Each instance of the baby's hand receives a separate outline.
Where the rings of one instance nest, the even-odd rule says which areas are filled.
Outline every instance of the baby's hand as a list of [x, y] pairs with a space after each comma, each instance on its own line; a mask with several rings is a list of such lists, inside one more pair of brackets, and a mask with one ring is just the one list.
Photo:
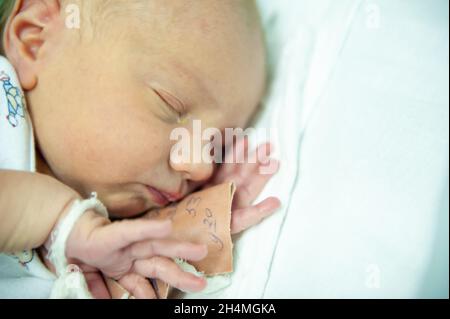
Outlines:
[[[233, 200], [232, 211], [231, 231], [234, 235], [260, 222], [261, 220], [275, 212], [280, 206], [280, 202], [278, 198], [274, 197], [270, 197], [255, 205], [252, 204], [267, 183], [278, 170], [279, 164], [278, 160], [271, 159], [269, 163], [262, 163], [261, 159], [266, 158], [270, 155], [271, 149], [271, 145], [268, 143], [258, 146], [253, 155], [258, 154], [256, 163], [249, 163], [246, 161], [243, 163], [236, 163], [227, 158], [215, 174], [208, 186], [220, 184], [229, 181], [233, 181], [236, 186], [236, 192]], [[248, 140], [245, 138], [234, 144], [234, 154], [243, 150], [247, 155], [248, 147]], [[226, 154], [229, 158], [232, 153]]]
[[91, 269], [90, 273], [95, 273], [92, 268], [100, 270], [105, 276], [117, 280], [133, 292], [140, 291], [147, 291], [147, 295], [151, 295], [151, 286], [146, 278], [157, 278], [179, 289], [196, 292], [205, 288], [206, 284], [204, 279], [183, 271], [174, 263], [173, 258], [180, 258], [193, 261], [202, 260], [207, 254], [206, 246], [167, 239], [171, 232], [171, 221], [156, 221], [145, 219], [126, 220], [111, 222], [93, 211], [89, 211], [84, 214], [76, 224], [67, 241], [66, 248], [66, 256], [71, 262], [80, 265], [82, 269]]

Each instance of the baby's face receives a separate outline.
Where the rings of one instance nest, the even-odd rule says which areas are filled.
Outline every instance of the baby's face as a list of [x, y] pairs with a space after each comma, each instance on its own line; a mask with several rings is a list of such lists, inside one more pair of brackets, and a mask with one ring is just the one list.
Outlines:
[[264, 53], [261, 32], [257, 26], [255, 9], [250, 1], [147, 1], [146, 14], [128, 13], [92, 29], [93, 37], [79, 40], [75, 31], [62, 27], [49, 42], [36, 87], [27, 93], [38, 145], [48, 165], [57, 178], [86, 196], [95, 190], [113, 215], [126, 217], [166, 204], [152, 189], [171, 193], [175, 198], [186, 194], [196, 185], [208, 179], [213, 171], [213, 164], [175, 163], [170, 160], [170, 151], [176, 141], [170, 141], [170, 134], [176, 127], [185, 127], [192, 133], [192, 120], [201, 120], [202, 128], [213, 127], [223, 130], [228, 127], [245, 127], [258, 105], [264, 90], [265, 68]]

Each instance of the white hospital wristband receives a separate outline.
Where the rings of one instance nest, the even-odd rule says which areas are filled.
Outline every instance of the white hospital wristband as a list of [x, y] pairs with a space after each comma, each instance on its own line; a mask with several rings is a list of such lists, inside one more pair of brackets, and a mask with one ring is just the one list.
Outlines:
[[55, 268], [57, 278], [53, 286], [50, 297], [51, 299], [74, 298], [92, 298], [81, 270], [76, 266], [68, 264], [65, 252], [66, 248], [66, 242], [75, 224], [84, 213], [90, 210], [94, 210], [100, 214], [107, 218], [108, 214], [107, 210], [103, 204], [97, 198], [97, 193], [92, 193], [90, 198], [86, 200], [75, 200], [72, 204], [69, 212], [57, 226], [51, 235], [51, 245], [48, 254], [48, 258]]

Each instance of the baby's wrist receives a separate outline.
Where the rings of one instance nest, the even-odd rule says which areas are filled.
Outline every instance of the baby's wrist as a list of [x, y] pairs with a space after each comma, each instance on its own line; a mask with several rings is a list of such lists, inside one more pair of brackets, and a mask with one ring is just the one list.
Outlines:
[[109, 222], [107, 209], [97, 198], [97, 193], [92, 193], [91, 198], [84, 200], [74, 200], [67, 212], [63, 213], [55, 228], [52, 232], [50, 239], [48, 257], [50, 263], [54, 266], [54, 270], [57, 276], [51, 294], [51, 298], [64, 298], [72, 295], [70, 291], [72, 290], [80, 292], [83, 298], [87, 298], [92, 297], [88, 291], [84, 277], [77, 271], [68, 271], [68, 267], [73, 263], [77, 264], [84, 263], [84, 256], [95, 258], [91, 246], [95, 247], [94, 241], [90, 240], [93, 232], [98, 226]]
[[75, 200], [80, 200], [81, 198], [82, 197], [77, 194], [71, 198], [63, 208], [57, 219], [54, 224], [53, 227], [50, 232], [43, 245], [47, 251], [51, 249], [50, 248], [53, 242], [53, 236], [55, 232], [55, 231], [60, 224], [62, 220], [66, 217], [71, 210], [73, 204]]
[[92, 244], [90, 239], [93, 232], [100, 227], [101, 227], [111, 222], [108, 219], [99, 214], [94, 210], [89, 210], [84, 213], [76, 223], [73, 228], [67, 240], [66, 245], [66, 258], [78, 260], [86, 263], [86, 257], [89, 256], [89, 246]]
[[[59, 230], [66, 219], [73, 219], [73, 213], [80, 215], [69, 223], [73, 223], [65, 241], [65, 247], [64, 251], [65, 257], [69, 259], [80, 258], [86, 255], [88, 241], [90, 236], [95, 229], [111, 222], [104, 216], [107, 216], [107, 212], [103, 205], [96, 200], [96, 194], [88, 200], [83, 201], [81, 196], [74, 197], [66, 206], [63, 210], [48, 237], [44, 245], [47, 250], [50, 251], [58, 234]], [[80, 208], [84, 206], [86, 208]]]

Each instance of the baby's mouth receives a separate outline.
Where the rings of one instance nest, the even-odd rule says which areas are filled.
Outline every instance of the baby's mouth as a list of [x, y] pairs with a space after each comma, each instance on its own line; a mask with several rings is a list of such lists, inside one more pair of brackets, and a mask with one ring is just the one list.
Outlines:
[[112, 218], [130, 218], [138, 216], [149, 210], [165, 207], [174, 202], [180, 200], [183, 196], [179, 193], [169, 193], [152, 186], [145, 184], [140, 184], [126, 190], [104, 192], [98, 191], [99, 197], [105, 205]]
[[162, 207], [167, 206], [170, 202], [169, 198], [167, 198], [163, 192], [151, 186], [147, 186], [147, 188], [151, 197], [154, 202]]
[[154, 187], [150, 186], [147, 185], [147, 188], [151, 196], [155, 203], [163, 207], [166, 206], [171, 203], [176, 202], [183, 198], [182, 194], [178, 193], [171, 193], [163, 191]]

